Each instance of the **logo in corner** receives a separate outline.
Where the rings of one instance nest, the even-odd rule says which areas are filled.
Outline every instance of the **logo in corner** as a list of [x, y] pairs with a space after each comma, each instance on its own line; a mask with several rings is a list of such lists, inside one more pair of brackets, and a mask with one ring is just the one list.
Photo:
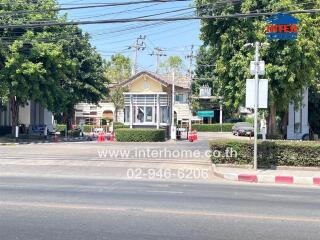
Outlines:
[[294, 40], [297, 38], [298, 32], [298, 28], [297, 24], [299, 23], [299, 19], [295, 18], [288, 14], [281, 13], [272, 16], [267, 19], [268, 24], [266, 27], [266, 32], [268, 40]]

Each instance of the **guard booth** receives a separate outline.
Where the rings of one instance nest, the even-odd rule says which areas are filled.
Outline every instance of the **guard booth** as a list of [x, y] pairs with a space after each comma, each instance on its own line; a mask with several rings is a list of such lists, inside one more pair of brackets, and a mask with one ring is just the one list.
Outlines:
[[188, 119], [183, 119], [178, 123], [177, 127], [177, 131], [176, 136], [177, 136], [177, 140], [187, 140], [189, 136], [190, 126], [190, 120]]

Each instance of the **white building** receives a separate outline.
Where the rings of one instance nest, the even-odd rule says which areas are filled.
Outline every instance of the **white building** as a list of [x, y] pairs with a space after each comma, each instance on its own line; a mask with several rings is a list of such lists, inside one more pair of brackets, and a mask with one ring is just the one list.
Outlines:
[[[35, 129], [40, 126], [47, 126], [47, 127], [49, 131], [53, 131], [53, 127], [54, 121], [53, 114], [46, 109], [40, 106], [41, 105], [32, 101], [28, 101], [28, 104], [23, 107], [19, 107], [19, 124], [25, 125], [27, 129], [28, 128], [30, 133], [32, 133], [32, 129]], [[11, 121], [12, 117], [10, 109], [10, 105], [9, 103], [1, 110], [0, 111], [0, 126], [11, 126]]]
[[[136, 127], [146, 127], [165, 128], [171, 125], [171, 114], [172, 86], [173, 80], [171, 74], [157, 74], [147, 71], [143, 71], [136, 74], [130, 78], [120, 83], [119, 86], [127, 87], [129, 91], [124, 93], [125, 107], [118, 111], [118, 121], [123, 123], [133, 128]], [[115, 108], [113, 104], [109, 102], [101, 102], [98, 106], [90, 104], [83, 103], [76, 105], [76, 111], [75, 115], [76, 123], [82, 122], [95, 124], [98, 125], [101, 123], [101, 119], [115, 120]], [[178, 75], [175, 79], [175, 101], [174, 105], [175, 119], [178, 122], [184, 119], [191, 119], [192, 115], [189, 99], [191, 92], [191, 82], [189, 77]]]
[[308, 88], [307, 88], [302, 91], [301, 95], [302, 99], [301, 104], [297, 105], [293, 104], [294, 103], [289, 104], [288, 118], [287, 135], [287, 139], [302, 139], [305, 135], [309, 134], [308, 110]]

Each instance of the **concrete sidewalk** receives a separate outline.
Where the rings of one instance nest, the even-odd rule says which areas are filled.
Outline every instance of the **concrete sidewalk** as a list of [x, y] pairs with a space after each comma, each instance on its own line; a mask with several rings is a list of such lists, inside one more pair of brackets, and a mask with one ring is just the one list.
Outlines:
[[263, 169], [255, 170], [247, 168], [235, 167], [225, 167], [217, 166], [213, 164], [212, 167], [214, 174], [217, 176], [228, 180], [258, 183], [264, 183], [287, 184], [314, 185], [320, 186], [320, 169], [306, 170], [305, 168], [302, 170], [297, 169], [289, 170], [273, 170]]

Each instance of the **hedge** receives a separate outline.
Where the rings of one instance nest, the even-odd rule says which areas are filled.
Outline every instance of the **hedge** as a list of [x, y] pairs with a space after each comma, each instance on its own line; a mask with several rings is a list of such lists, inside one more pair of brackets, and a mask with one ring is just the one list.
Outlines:
[[[320, 143], [314, 142], [290, 141], [281, 141], [258, 141], [258, 167], [286, 166], [303, 167], [320, 167]], [[219, 141], [214, 141], [210, 142], [210, 146], [212, 153], [211, 159], [214, 164], [234, 164], [238, 165], [245, 164], [252, 164], [253, 158], [253, 141], [225, 140], [221, 140]], [[231, 151], [234, 154], [230, 154]]]
[[165, 141], [165, 130], [163, 129], [145, 129], [141, 128], [131, 129], [123, 128], [119, 128], [115, 130], [115, 132], [116, 140], [120, 142], [160, 142]]
[[55, 129], [57, 132], [65, 131], [66, 127], [66, 125], [64, 124], [56, 124]]
[[131, 126], [125, 125], [122, 123], [118, 122], [114, 122], [113, 125], [114, 132], [116, 129], [123, 128], [128, 128]]
[[235, 125], [232, 123], [225, 123], [223, 124], [194, 124], [192, 125], [192, 129], [197, 131], [200, 132], [221, 132], [219, 131], [226, 132], [232, 132], [232, 127]]
[[12, 127], [10, 126], [0, 126], [0, 136], [5, 136], [3, 135], [11, 134], [12, 130]]

